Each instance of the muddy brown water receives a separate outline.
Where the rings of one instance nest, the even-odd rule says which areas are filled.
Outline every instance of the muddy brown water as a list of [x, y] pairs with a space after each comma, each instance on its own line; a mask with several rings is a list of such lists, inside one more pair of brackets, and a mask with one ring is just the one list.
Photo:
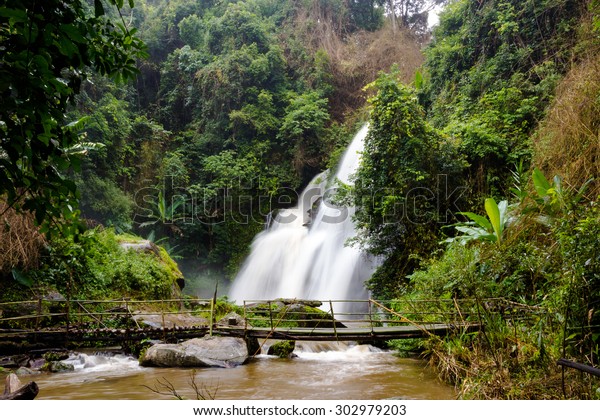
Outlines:
[[440, 382], [421, 360], [400, 358], [389, 352], [384, 352], [366, 345], [355, 346], [335, 345], [323, 351], [308, 346], [303, 350], [297, 351], [298, 357], [291, 359], [279, 359], [268, 356], [258, 356], [245, 365], [229, 369], [212, 368], [206, 369], [143, 368], [133, 358], [121, 355], [93, 354], [87, 352], [72, 356], [68, 362], [75, 366], [75, 372], [36, 375], [20, 377], [22, 382], [35, 380], [41, 389], [37, 399], [126, 399], [130, 400], [151, 399], [173, 399], [173, 394], [161, 395], [152, 391], [146, 387], [167, 391], [159, 383], [170, 384], [178, 393], [187, 398], [196, 398], [190, 383], [192, 376], [206, 398], [211, 393], [216, 399], [233, 400], [356, 400], [396, 398], [407, 399], [454, 399], [455, 394], [452, 388]]

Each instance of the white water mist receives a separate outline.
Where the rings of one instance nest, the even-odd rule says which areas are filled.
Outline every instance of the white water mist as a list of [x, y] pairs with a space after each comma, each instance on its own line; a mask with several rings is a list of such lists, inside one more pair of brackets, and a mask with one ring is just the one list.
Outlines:
[[[297, 207], [280, 211], [271, 225], [256, 237], [252, 245], [250, 254], [232, 285], [229, 296], [239, 304], [246, 300], [257, 300], [287, 298], [330, 300], [359, 300], [369, 298], [364, 283], [372, 274], [374, 266], [368, 255], [355, 246], [346, 245], [346, 241], [357, 234], [352, 219], [354, 207], [337, 207], [327, 200], [328, 186], [335, 185], [325, 172], [314, 179], [302, 193]], [[351, 184], [351, 175], [358, 169], [368, 127], [364, 126], [356, 135], [346, 151], [334, 176], [343, 183]], [[336, 304], [335, 313], [353, 310], [349, 304]]]

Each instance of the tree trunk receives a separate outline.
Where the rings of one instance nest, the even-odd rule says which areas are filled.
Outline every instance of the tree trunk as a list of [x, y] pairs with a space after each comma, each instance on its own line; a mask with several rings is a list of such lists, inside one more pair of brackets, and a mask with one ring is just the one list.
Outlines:
[[397, 26], [397, 20], [395, 10], [395, 5], [394, 0], [388, 0], [389, 7], [390, 11], [390, 17], [392, 25], [393, 34], [396, 34], [398, 29]]

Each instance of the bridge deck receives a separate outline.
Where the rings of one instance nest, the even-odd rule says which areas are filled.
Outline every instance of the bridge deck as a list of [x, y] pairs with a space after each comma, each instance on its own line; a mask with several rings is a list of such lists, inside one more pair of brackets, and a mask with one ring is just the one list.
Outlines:
[[269, 328], [249, 327], [245, 329], [241, 327], [220, 327], [213, 332], [222, 335], [241, 336], [245, 335], [249, 337], [294, 340], [300, 341], [304, 340], [313, 341], [351, 341], [421, 338], [433, 335], [445, 335], [453, 331], [462, 330], [469, 332], [479, 330], [480, 326], [476, 324], [429, 324], [386, 327], [360, 328], [317, 328], [279, 327], [273, 329]]
[[[32, 301], [0, 303], [0, 353], [35, 347], [122, 344], [126, 346], [143, 340], [152, 339], [174, 342], [204, 336], [209, 334], [240, 337], [319, 341], [369, 341], [419, 338], [435, 335], [443, 336], [453, 332], [477, 331], [481, 325], [462, 321], [480, 319], [472, 310], [472, 303], [466, 302], [461, 309], [455, 300], [432, 302], [407, 301], [401, 305], [401, 314], [390, 308], [399, 306], [398, 302], [388, 302], [387, 306], [377, 301], [327, 301], [330, 311], [316, 310], [317, 305], [328, 307], [322, 301], [315, 301], [280, 300], [268, 301], [244, 301], [243, 315], [216, 322], [214, 300], [182, 299], [167, 301], [140, 301], [126, 300], [86, 301], [81, 300], [57, 302], [41, 299]], [[144, 325], [142, 316], [154, 316], [159, 322]], [[351, 312], [335, 311], [336, 307], [349, 307], [356, 308]], [[109, 325], [121, 325], [126, 328], [108, 328]], [[44, 329], [43, 325], [54, 325]]]

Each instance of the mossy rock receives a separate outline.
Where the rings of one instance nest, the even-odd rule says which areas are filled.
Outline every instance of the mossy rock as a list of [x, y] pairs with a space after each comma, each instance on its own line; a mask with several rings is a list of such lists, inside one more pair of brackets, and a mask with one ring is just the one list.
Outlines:
[[62, 352], [58, 351], [60, 352], [46, 352], [42, 357], [48, 362], [52, 362], [65, 360], [69, 357], [69, 353], [65, 351], [66, 352]]
[[268, 350], [267, 354], [276, 356], [280, 358], [292, 358], [294, 354], [293, 353], [295, 346], [295, 341], [291, 340], [285, 340], [283, 341], [279, 341], [270, 346]]
[[74, 371], [74, 366], [60, 361], [52, 361], [54, 362], [49, 362], [45, 363], [41, 369], [43, 371], [55, 373], [67, 372], [71, 372]]
[[285, 305], [285, 300], [272, 301], [271, 305], [264, 303], [257, 305], [252, 308], [252, 313], [251, 317], [256, 318], [250, 323], [256, 327], [270, 327], [272, 317], [273, 324], [282, 327], [317, 328], [334, 328], [345, 328], [345, 325], [333, 318], [330, 313], [313, 306], [321, 302], [315, 301], [288, 301], [293, 303]]

